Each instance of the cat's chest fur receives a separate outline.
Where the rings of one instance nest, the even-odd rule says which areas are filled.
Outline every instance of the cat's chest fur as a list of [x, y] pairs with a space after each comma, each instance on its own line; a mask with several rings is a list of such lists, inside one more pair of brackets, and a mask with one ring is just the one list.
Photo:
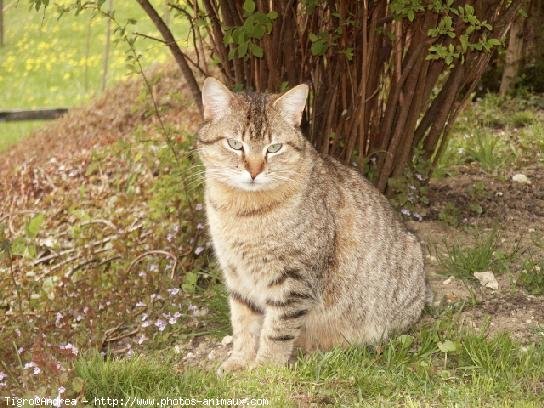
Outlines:
[[209, 227], [216, 254], [222, 268], [228, 289], [234, 289], [249, 297], [258, 305], [264, 305], [267, 298], [274, 295], [274, 290], [270, 284], [285, 268], [292, 264], [293, 260], [289, 255], [292, 248], [292, 242], [287, 238], [295, 234], [299, 234], [298, 230], [302, 228], [302, 223], [290, 223], [297, 208], [279, 205], [275, 208], [255, 215], [245, 216], [236, 215], [228, 211], [222, 210], [211, 204], [209, 195], [206, 200], [206, 205]]

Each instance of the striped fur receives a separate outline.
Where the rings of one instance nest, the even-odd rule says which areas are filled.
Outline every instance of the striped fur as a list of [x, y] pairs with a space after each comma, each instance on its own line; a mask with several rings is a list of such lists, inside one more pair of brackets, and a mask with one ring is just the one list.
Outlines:
[[[234, 94], [215, 87], [205, 93], [219, 91], [219, 99], [229, 102], [209, 115], [199, 134], [199, 151], [206, 170], [205, 200], [211, 237], [229, 289], [234, 342], [232, 356], [222, 364], [221, 371], [233, 371], [264, 362], [287, 363], [296, 344], [306, 350], [327, 349], [336, 346], [376, 343], [388, 337], [391, 333], [403, 330], [418, 319], [424, 304], [425, 290], [423, 262], [420, 244], [399, 220], [386, 199], [357, 172], [331, 158], [319, 155], [301, 134], [293, 108], [299, 102], [288, 95]], [[264, 186], [252, 190], [239, 187], [234, 183], [244, 174], [248, 157], [263, 162]], [[231, 150], [225, 143], [224, 138], [236, 138], [245, 144], [243, 152]], [[264, 153], [270, 143], [284, 143], [280, 153], [272, 155]], [[283, 106], [291, 108], [288, 116]]]

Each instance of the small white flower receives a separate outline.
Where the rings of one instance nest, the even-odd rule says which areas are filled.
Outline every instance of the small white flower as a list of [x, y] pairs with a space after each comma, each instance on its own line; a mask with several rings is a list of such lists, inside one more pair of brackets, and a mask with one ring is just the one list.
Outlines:
[[197, 256], [201, 254], [205, 249], [204, 247], [200, 246], [198, 246], [195, 250], [194, 252]]
[[146, 304], [144, 302], [140, 301], [136, 303], [135, 306], [136, 307], [146, 307]]
[[139, 277], [144, 277], [146, 276], [146, 272], [144, 271], [140, 271], [138, 274]]
[[165, 321], [159, 319], [154, 323], [156, 327], [157, 327], [160, 332], [164, 331], [166, 327], [166, 325]]
[[158, 264], [151, 264], [149, 268], [149, 271], [152, 272], [158, 272], [159, 270]]
[[137, 341], [137, 342], [139, 345], [144, 344], [142, 343], [148, 339], [146, 336], [142, 334], [138, 340]]
[[[18, 354], [22, 354], [24, 352], [24, 348], [23, 347], [19, 347], [17, 351]], [[0, 379], [1, 381], [1, 376]]]
[[200, 230], [204, 229], [204, 225], [202, 223], [198, 223], [197, 225], [197, 229]]
[[25, 363], [24, 367], [22, 368], [27, 369], [28, 369], [36, 367], [36, 364], [33, 362], [27, 362], [29, 363]]
[[66, 391], [65, 387], [61, 386], [58, 388], [58, 393], [61, 394], [62, 394]]
[[60, 323], [63, 318], [63, 317], [62, 313], [58, 312], [56, 314], [56, 318], [55, 325], [58, 326], [59, 326]]
[[2, 382], [5, 378], [6, 380], [7, 376], [4, 372], [0, 371], [0, 382]]
[[33, 372], [34, 375], [39, 375], [41, 373], [41, 369], [38, 367], [34, 367]]
[[404, 216], [410, 216], [410, 214], [411, 214], [409, 210], [405, 208], [403, 208], [402, 207], [401, 212]]
[[203, 205], [200, 203], [199, 203], [195, 205], [195, 209], [198, 211], [201, 211], [203, 209]]
[[168, 292], [170, 296], [174, 296], [178, 294], [180, 290], [179, 288], [172, 288], [168, 289]]
[[64, 345], [60, 345], [60, 349], [63, 350], [67, 350], [71, 352], [72, 354], [77, 355], [79, 351], [78, 348], [70, 343], [68, 343]]
[[148, 316], [148, 315], [147, 313], [143, 313], [141, 317], [142, 322], [143, 321], [147, 320]]
[[458, 153], [459, 155], [463, 155], [465, 153], [465, 149], [461, 147], [462, 148], [458, 148]]

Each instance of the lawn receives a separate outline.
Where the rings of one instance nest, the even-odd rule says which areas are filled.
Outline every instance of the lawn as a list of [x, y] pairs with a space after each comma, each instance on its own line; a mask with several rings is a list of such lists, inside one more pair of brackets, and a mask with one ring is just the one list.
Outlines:
[[[5, 0], [4, 4], [5, 46], [0, 48], [0, 109], [60, 107], [78, 107], [102, 92], [103, 59], [106, 40], [106, 19], [100, 16], [94, 17], [87, 11], [77, 16], [66, 14], [59, 19], [53, 4], [45, 11], [29, 10], [26, 0]], [[129, 19], [134, 19], [138, 22], [128, 30], [157, 37], [154, 27], [137, 4], [132, 1], [114, 1], [116, 17], [122, 26]], [[107, 87], [132, 74], [125, 63], [127, 46], [122, 41], [114, 45], [112, 35], [112, 46], [109, 57]], [[0, 122], [0, 150], [4, 149], [41, 125], [40, 122], [22, 122], [5, 124]], [[143, 55], [142, 62], [144, 66], [165, 62], [169, 57], [168, 50], [160, 43], [144, 38], [138, 38], [136, 46]], [[172, 28], [182, 45], [186, 40], [186, 27], [178, 18]], [[159, 10], [164, 10], [164, 1], [155, 1]]]

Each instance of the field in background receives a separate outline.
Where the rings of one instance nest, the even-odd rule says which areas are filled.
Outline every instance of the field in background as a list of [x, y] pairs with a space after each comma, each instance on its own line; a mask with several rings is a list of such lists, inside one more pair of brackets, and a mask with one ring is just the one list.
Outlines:
[[[45, 13], [30, 10], [26, 1], [8, 0], [4, 2], [5, 46], [0, 49], [0, 109], [51, 107], [78, 107], [102, 91], [102, 81], [104, 50], [106, 42], [106, 20], [101, 17], [91, 18], [91, 13], [83, 13], [79, 16], [65, 15], [58, 21], [55, 8], [51, 6]], [[119, 23], [124, 24], [129, 17], [138, 21], [130, 30], [157, 37], [153, 26], [136, 2], [115, 0], [114, 5]], [[113, 43], [113, 33], [109, 61], [108, 86], [131, 75], [125, 63], [126, 53], [126, 43]], [[42, 122], [21, 122], [8, 124], [0, 122], [0, 151], [19, 140], [32, 130], [42, 125]], [[165, 62], [169, 56], [168, 50], [160, 43], [140, 37], [136, 43], [137, 50], [143, 55], [143, 65], [148, 66], [152, 64]], [[186, 39], [186, 27], [177, 19], [175, 25], [171, 27], [182, 44]], [[164, 11], [164, 1], [154, 1], [157, 8]]]

